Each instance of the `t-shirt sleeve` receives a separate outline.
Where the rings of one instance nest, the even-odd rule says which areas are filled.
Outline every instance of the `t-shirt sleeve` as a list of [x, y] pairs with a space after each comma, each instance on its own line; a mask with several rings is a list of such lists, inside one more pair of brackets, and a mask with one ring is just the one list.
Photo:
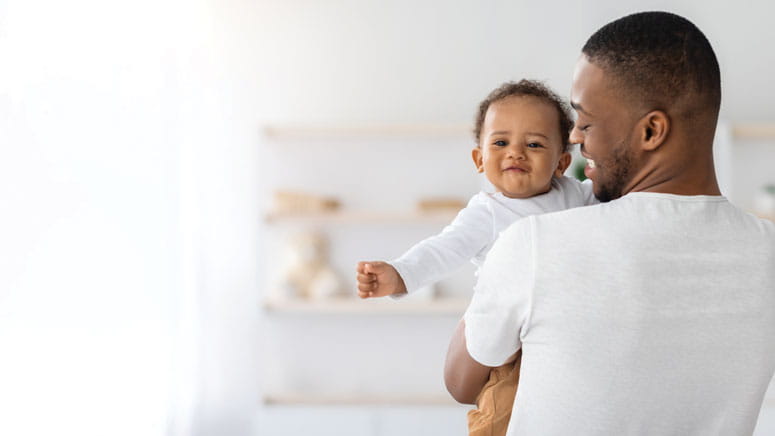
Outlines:
[[518, 221], [502, 233], [488, 254], [480, 272], [472, 300], [464, 315], [467, 349], [472, 358], [484, 365], [494, 367], [504, 364], [522, 345], [521, 336], [526, 330], [532, 303], [532, 295], [534, 283], [534, 248], [531, 229], [533, 221], [533, 216]]
[[439, 234], [426, 239], [415, 245], [399, 258], [388, 262], [398, 271], [410, 293], [419, 288], [432, 283], [441, 279], [469, 261], [490, 244], [494, 237], [492, 214], [481, 194], [473, 197], [465, 208], [459, 212], [455, 219]]

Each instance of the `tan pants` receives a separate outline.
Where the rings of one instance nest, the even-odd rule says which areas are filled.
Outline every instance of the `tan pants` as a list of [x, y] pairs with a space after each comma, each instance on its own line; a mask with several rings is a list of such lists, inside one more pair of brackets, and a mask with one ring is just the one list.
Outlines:
[[514, 362], [492, 369], [488, 380], [477, 397], [476, 404], [478, 408], [468, 411], [468, 418], [469, 436], [505, 436], [517, 390], [522, 353], [520, 349]]

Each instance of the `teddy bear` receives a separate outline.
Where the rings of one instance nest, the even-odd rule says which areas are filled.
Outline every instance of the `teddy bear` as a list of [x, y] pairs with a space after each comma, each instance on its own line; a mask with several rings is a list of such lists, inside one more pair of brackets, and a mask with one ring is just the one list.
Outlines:
[[342, 282], [328, 261], [328, 241], [322, 234], [312, 231], [307, 231], [294, 234], [288, 239], [284, 251], [284, 262], [281, 268], [280, 282], [278, 288], [279, 293], [278, 297], [285, 299], [301, 299], [322, 300], [344, 296]]

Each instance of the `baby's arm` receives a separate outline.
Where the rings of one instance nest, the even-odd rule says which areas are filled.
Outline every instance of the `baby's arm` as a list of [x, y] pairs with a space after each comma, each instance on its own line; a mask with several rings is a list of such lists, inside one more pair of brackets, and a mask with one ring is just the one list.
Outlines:
[[428, 238], [417, 244], [399, 258], [390, 262], [359, 262], [357, 269], [359, 296], [363, 298], [401, 294], [413, 291], [423, 286], [437, 281], [475, 257], [481, 250], [490, 245], [494, 237], [492, 214], [487, 204], [485, 194], [479, 194], [471, 199], [466, 208], [460, 211], [455, 219], [438, 235]]

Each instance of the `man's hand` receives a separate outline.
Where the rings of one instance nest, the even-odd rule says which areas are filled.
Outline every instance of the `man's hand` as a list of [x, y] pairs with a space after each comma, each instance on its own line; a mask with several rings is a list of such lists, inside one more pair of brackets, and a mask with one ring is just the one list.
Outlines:
[[393, 266], [385, 262], [377, 261], [359, 262], [357, 266], [357, 272], [358, 296], [361, 298], [370, 298], [379, 297], [396, 294], [404, 294], [408, 292], [400, 275]]

